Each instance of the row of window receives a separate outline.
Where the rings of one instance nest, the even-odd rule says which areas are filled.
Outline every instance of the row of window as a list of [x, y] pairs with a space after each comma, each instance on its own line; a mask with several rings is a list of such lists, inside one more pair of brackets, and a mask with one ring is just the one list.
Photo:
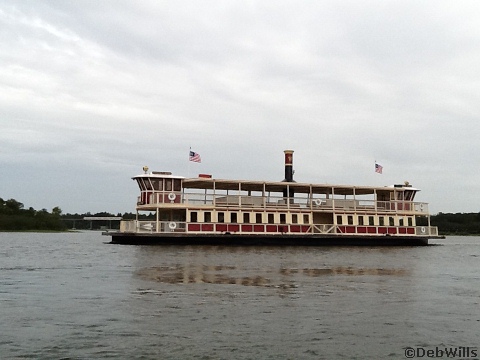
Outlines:
[[170, 191], [182, 191], [182, 183], [180, 179], [176, 179], [166, 178], [165, 179], [159, 178], [137, 178], [137, 181], [141, 190]]
[[209, 222], [228, 223], [244, 223], [248, 224], [252, 223], [263, 224], [265, 223], [270, 224], [287, 224], [287, 222], [293, 224], [310, 224], [310, 214], [297, 214], [273, 213], [227, 212], [212, 212], [206, 211], [204, 212], [190, 211], [190, 222], [194, 223], [198, 222], [211, 223]]
[[[204, 212], [190, 211], [190, 223], [209, 223], [213, 222], [222, 223], [243, 223], [248, 224], [252, 223], [261, 224], [310, 224], [310, 214], [300, 214], [245, 212], [214, 212], [206, 211]], [[355, 225], [362, 226], [366, 225], [373, 226], [414, 226], [414, 218], [410, 216], [403, 217], [383, 216], [351, 215], [337, 215], [336, 220], [336, 225]]]
[[382, 216], [368, 216], [360, 215], [356, 216], [352, 215], [337, 215], [336, 224], [339, 225], [345, 224], [352, 225], [356, 225], [363, 226], [361, 225], [380, 226], [413, 226], [413, 217], [404, 217]]

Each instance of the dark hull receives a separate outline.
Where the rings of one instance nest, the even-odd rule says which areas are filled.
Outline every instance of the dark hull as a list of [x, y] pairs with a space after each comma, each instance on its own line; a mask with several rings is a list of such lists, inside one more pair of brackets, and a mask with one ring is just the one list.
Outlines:
[[378, 236], [330, 235], [321, 234], [317, 235], [256, 235], [214, 234], [187, 234], [169, 233], [155, 234], [111, 233], [112, 232], [103, 234], [112, 237], [112, 244], [145, 245], [222, 245], [263, 246], [267, 245], [274, 246], [424, 246], [428, 245], [429, 238], [442, 238], [438, 237]]

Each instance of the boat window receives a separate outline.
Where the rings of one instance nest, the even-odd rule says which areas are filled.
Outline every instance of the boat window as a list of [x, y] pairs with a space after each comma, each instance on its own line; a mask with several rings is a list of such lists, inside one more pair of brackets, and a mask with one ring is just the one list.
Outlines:
[[373, 225], [372, 226], [375, 224], [374, 221], [374, 217], [373, 216], [369, 216], [369, 225]]
[[145, 178], [147, 179], [144, 179], [145, 186], [147, 190], [152, 190], [153, 186], [152, 188], [152, 183], [151, 183], [149, 178]]
[[211, 222], [211, 212], [205, 212], [204, 215], [204, 222], [209, 223]]
[[405, 200], [409, 201], [413, 201], [414, 196], [415, 192], [411, 190], [407, 190], [406, 192], [405, 190]]
[[174, 181], [174, 191], [181, 191], [182, 186], [181, 179], [176, 179], [172, 180]]
[[281, 224], [285, 224], [286, 222], [286, 214], [280, 214], [280, 222]]
[[408, 217], [408, 226], [413, 226], [413, 221], [411, 217]]
[[268, 214], [268, 222], [269, 224], [273, 224], [274, 222], [274, 214], [270, 214], [272, 213]]
[[399, 218], [399, 226], [404, 226], [404, 219], [403, 218]]
[[389, 217], [389, 226], [394, 226], [395, 225], [394, 222], [394, 218], [393, 217]]
[[352, 215], [348, 215], [347, 218], [348, 223], [349, 225], [353, 225], [353, 217]]
[[190, 215], [190, 221], [195, 223], [195, 221], [196, 223], [198, 219], [197, 218], [197, 212], [191, 212]]
[[151, 179], [151, 183], [152, 185], [154, 190], [159, 190], [159, 180], [157, 179]]
[[384, 218], [385, 217], [381, 216], [379, 218], [379, 224], [380, 226], [384, 226], [385, 224]]
[[397, 199], [399, 200], [403, 200], [404, 194], [403, 192], [398, 192], [397, 195]]
[[309, 215], [308, 214], [304, 214], [303, 219], [303, 224], [308, 224], [310, 223], [309, 219]]
[[297, 224], [298, 222], [298, 215], [296, 214], [292, 214], [292, 222], [293, 224]]
[[250, 213], [243, 213], [243, 223], [250, 223]]
[[137, 179], [138, 184], [141, 190], [146, 190], [146, 189], [143, 179], [139, 178], [140, 179]]
[[225, 219], [224, 213], [222, 212], [218, 212], [217, 216], [218, 220], [216, 220], [220, 223], [224, 223]]
[[262, 215], [261, 213], [257, 213], [256, 216], [256, 223], [262, 223]]
[[237, 220], [237, 213], [232, 212], [230, 215], [231, 215], [231, 223], [235, 223], [239, 222]]
[[340, 225], [343, 223], [342, 215], [337, 215], [337, 224]]
[[363, 216], [359, 216], [358, 219], [358, 224], [360, 225], [364, 225], [364, 218]]
[[165, 191], [172, 191], [172, 179], [165, 179]]

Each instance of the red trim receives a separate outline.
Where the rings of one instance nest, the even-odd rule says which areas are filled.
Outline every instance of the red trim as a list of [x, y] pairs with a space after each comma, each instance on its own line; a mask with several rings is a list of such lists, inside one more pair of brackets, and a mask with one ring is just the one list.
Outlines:
[[213, 224], [202, 224], [201, 228], [201, 232], [202, 231], [210, 232], [213, 231], [214, 227]]
[[275, 225], [266, 225], [266, 232], [278, 232], [278, 227]]
[[254, 225], [253, 227], [253, 231], [256, 232], [264, 232], [264, 226], [262, 225]]
[[299, 225], [291, 225], [290, 228], [290, 232], [302, 232], [301, 226]]
[[226, 224], [216, 224], [216, 231], [219, 232], [226, 232], [228, 228]]
[[239, 232], [240, 230], [240, 226], [237, 224], [229, 224], [227, 227], [228, 231], [231, 232]]
[[248, 225], [242, 224], [244, 225], [241, 225], [242, 232], [251, 232], [253, 231], [253, 227], [252, 225]]
[[[243, 232], [258, 232], [260, 233], [267, 232], [271, 233], [276, 232], [306, 233], [310, 230], [308, 225], [276, 225], [244, 224], [213, 224], [209, 223], [205, 224], [195, 223], [188, 223], [188, 231], [195, 232], [203, 231], [204, 232], [213, 232], [214, 230], [220, 232], [230, 232], [234, 233], [242, 231]], [[338, 226], [337, 228], [340, 233], [353, 233], [364, 234], [408, 234], [410, 235], [415, 234], [415, 227], [401, 227], [397, 228], [393, 227], [386, 227], [360, 226], [355, 227], [353, 226]]]
[[397, 229], [393, 227], [389, 227], [388, 230], [388, 234], [395, 234], [397, 233]]
[[367, 233], [372, 234], [373, 234], [377, 233], [377, 229], [374, 227], [368, 227], [367, 229]]
[[188, 231], [200, 231], [201, 228], [200, 224], [188, 224]]

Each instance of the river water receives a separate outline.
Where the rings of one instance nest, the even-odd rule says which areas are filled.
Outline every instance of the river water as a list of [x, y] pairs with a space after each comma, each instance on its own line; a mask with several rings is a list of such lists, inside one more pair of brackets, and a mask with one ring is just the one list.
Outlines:
[[427, 358], [435, 352], [447, 359], [445, 351], [458, 351], [454, 358], [478, 359], [480, 320], [480, 237], [448, 237], [444, 240], [435, 240], [436, 247], [316, 247], [132, 246], [107, 244], [111, 240], [97, 232], [72, 233], [0, 233], [0, 359], [385, 359], [404, 359], [414, 351], [413, 358]]

